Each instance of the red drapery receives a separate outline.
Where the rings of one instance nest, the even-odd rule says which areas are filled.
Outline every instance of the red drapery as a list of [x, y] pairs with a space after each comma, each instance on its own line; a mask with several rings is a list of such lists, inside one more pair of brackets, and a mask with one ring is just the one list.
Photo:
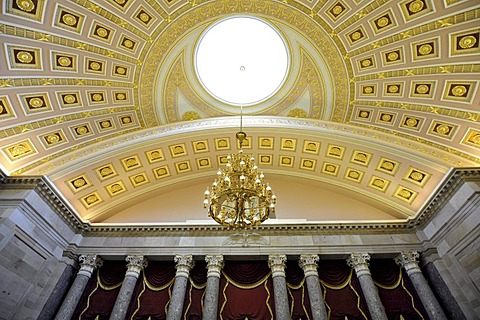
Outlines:
[[149, 261], [147, 268], [145, 268], [136, 284], [127, 314], [126, 319], [132, 319], [136, 320], [143, 319], [162, 320], [166, 319], [167, 308], [171, 297], [171, 291], [173, 287], [176, 269], [173, 261]]
[[320, 260], [318, 270], [328, 314], [330, 319], [340, 320], [351, 319], [369, 319], [370, 317], [360, 285], [354, 273], [344, 260]]
[[[226, 260], [220, 280], [218, 314], [219, 320], [275, 320], [273, 283], [270, 269], [266, 261], [230, 261]], [[360, 285], [355, 273], [344, 260], [321, 260], [318, 265], [319, 276], [329, 317], [336, 320], [370, 319], [370, 317]], [[371, 259], [370, 270], [389, 319], [398, 320], [401, 316], [407, 320], [428, 320], [425, 310], [407, 275], [392, 259]], [[173, 261], [149, 261], [148, 267], [141, 273], [134, 290], [126, 319], [146, 319], [165, 320], [175, 278], [176, 269]], [[108, 319], [112, 310], [126, 271], [126, 261], [105, 261], [102, 267], [95, 271], [88, 283], [74, 314], [73, 319]], [[291, 319], [312, 319], [308, 293], [303, 271], [296, 260], [287, 261], [286, 276]], [[205, 261], [197, 261], [190, 274], [185, 297], [183, 320], [201, 320], [203, 309], [203, 301], [207, 279], [207, 269]]]
[[125, 261], [104, 261], [102, 267], [95, 271], [87, 284], [82, 296], [72, 318], [75, 319], [87, 320], [92, 319], [108, 319], [113, 308], [117, 296], [124, 278], [126, 270], [126, 265]]
[[309, 299], [307, 286], [305, 282], [304, 272], [303, 271], [296, 260], [295, 261], [289, 260], [286, 265], [286, 274], [287, 288], [289, 296], [290, 312], [290, 318], [293, 320], [298, 320], [311, 319], [312, 317], [310, 303]]
[[273, 285], [270, 270], [266, 261], [226, 261], [220, 281], [219, 300], [219, 320], [244, 320], [246, 317], [251, 320], [263, 320], [274, 319], [274, 306]]
[[184, 304], [183, 319], [186, 320], [201, 320], [203, 311], [203, 299], [205, 291], [207, 280], [207, 267], [205, 261], [197, 261], [195, 265], [190, 272], [189, 281], [187, 287], [186, 295]]
[[402, 269], [391, 259], [373, 259], [370, 264], [371, 273], [378, 290], [379, 295], [386, 312], [389, 319], [400, 319], [400, 314], [406, 320], [413, 320], [428, 319], [426, 312], [408, 277]]

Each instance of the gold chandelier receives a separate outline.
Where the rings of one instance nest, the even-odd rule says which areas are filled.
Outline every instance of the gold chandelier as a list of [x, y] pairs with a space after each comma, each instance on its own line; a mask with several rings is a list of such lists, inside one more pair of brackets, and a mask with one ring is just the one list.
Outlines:
[[229, 229], [246, 228], [259, 225], [275, 212], [276, 197], [273, 193], [269, 184], [265, 182], [263, 173], [259, 171], [253, 156], [249, 154], [245, 154], [242, 149], [242, 145], [246, 137], [240, 125], [240, 131], [236, 133], [236, 137], [239, 142], [240, 148], [238, 154], [230, 154], [227, 158], [227, 163], [225, 168], [218, 170], [216, 178], [211, 187], [211, 192], [208, 187], [205, 193], [204, 208], [208, 208], [208, 215], [220, 224], [224, 225]]

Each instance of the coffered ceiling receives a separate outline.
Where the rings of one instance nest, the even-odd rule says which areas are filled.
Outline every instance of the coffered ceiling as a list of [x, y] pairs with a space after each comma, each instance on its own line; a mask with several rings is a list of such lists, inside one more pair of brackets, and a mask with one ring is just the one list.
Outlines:
[[[289, 52], [290, 68], [282, 87], [266, 101], [243, 107], [243, 125], [248, 137], [244, 151], [254, 154], [258, 165], [279, 189], [277, 219], [338, 220], [405, 220], [416, 216], [451, 170], [456, 167], [478, 167], [480, 163], [480, 26], [480, 6], [478, 1], [432, 0], [378, 1], [358, 0], [281, 1], [87, 0], [8, 0], [1, 3], [0, 40], [3, 57], [0, 61], [0, 162], [4, 171], [13, 176], [46, 175], [81, 218], [95, 222], [177, 222], [207, 219], [202, 207], [203, 191], [214, 179], [217, 168], [223, 164], [227, 155], [238, 150], [235, 134], [239, 126], [239, 108], [217, 100], [204, 89], [195, 73], [195, 49], [202, 34], [217, 21], [239, 15], [256, 17], [271, 24], [285, 40]], [[354, 208], [343, 207], [342, 201], [352, 201]], [[337, 207], [344, 208], [333, 216], [327, 213]]]

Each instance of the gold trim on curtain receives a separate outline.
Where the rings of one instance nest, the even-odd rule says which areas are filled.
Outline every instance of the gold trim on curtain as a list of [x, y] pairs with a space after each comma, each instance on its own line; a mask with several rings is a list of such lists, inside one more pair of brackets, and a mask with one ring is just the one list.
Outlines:
[[[97, 282], [96, 286], [88, 296], [87, 301], [87, 305], [84, 309], [80, 314], [79, 316], [79, 320], [81, 320], [81, 319], [83, 315], [88, 309], [90, 305], [90, 299], [94, 292], [98, 289], [99, 285], [98, 279]], [[98, 272], [97, 273], [98, 275]]]
[[416, 309], [414, 299], [412, 295], [409, 291], [404, 285], [404, 283], [403, 276], [401, 282], [402, 286], [407, 293], [410, 297], [413, 309], [417, 312], [416, 313], [422, 318], [420, 319], [424, 320], [424, 318], [421, 313], [420, 313], [418, 309]]
[[227, 276], [223, 270], [222, 273], [225, 277], [227, 281], [228, 282], [237, 287], [241, 289], [253, 289], [259, 286], [269, 278], [271, 274], [271, 271], [269, 271], [267, 275], [263, 278], [255, 283], [250, 285], [243, 285], [234, 281], [228, 275]]
[[144, 293], [146, 289], [145, 283], [143, 280], [142, 284], [143, 288], [139, 295], [138, 294], [137, 301], [137, 308], [133, 313], [131, 317], [132, 320], [134, 317], [138, 312], [141, 306], [140, 303], [140, 299], [143, 294]]
[[251, 285], [242, 285], [234, 281], [230, 278], [222, 271], [222, 273], [225, 277], [226, 279], [226, 283], [223, 289], [223, 293], [224, 301], [221, 307], [220, 312], [220, 319], [223, 320], [223, 312], [226, 304], [228, 300], [226, 293], [226, 290], [229, 284], [231, 284], [236, 287], [242, 289], [247, 289], [245, 290], [257, 288], [259, 286], [263, 283], [264, 289], [265, 289], [267, 293], [267, 297], [265, 303], [269, 311], [272, 320], [273, 318], [273, 312], [268, 302], [269, 302], [271, 295], [269, 290], [267, 286], [267, 281], [271, 274], [271, 272], [268, 273], [264, 278], [257, 282]]

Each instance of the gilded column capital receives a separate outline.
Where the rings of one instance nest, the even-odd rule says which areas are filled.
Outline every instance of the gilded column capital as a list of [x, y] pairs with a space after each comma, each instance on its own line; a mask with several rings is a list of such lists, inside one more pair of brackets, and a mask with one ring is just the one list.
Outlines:
[[363, 275], [371, 275], [369, 268], [369, 264], [370, 256], [368, 253], [352, 253], [348, 259], [347, 260], [347, 264], [354, 269], [357, 275], [357, 277]]
[[188, 278], [190, 270], [194, 267], [195, 263], [195, 262], [192, 255], [177, 255], [174, 257], [174, 261], [176, 264], [176, 269], [177, 269], [176, 273], [176, 277], [180, 276]]
[[148, 265], [148, 261], [146, 259], [143, 255], [131, 255], [126, 257], [127, 267], [126, 276], [132, 276], [136, 278], [138, 278], [141, 271], [143, 269]]
[[79, 260], [80, 268], [78, 272], [79, 275], [84, 275], [90, 278], [92, 274], [94, 269], [99, 268], [102, 266], [103, 262], [97, 255], [92, 254], [88, 254], [86, 255], [80, 255], [78, 259]]
[[272, 278], [279, 276], [285, 277], [285, 271], [287, 258], [286, 255], [274, 254], [276, 255], [270, 255], [268, 258], [268, 266], [271, 268], [272, 272]]
[[224, 262], [223, 255], [207, 255], [205, 256], [205, 260], [207, 263], [207, 269], [208, 267], [207, 277], [213, 276], [219, 278], [220, 278], [221, 274], [221, 271], [224, 265]]
[[420, 269], [418, 260], [420, 256], [418, 252], [416, 251], [404, 251], [406, 252], [402, 252], [396, 256], [394, 260], [397, 264], [405, 269], [408, 275], [410, 275], [416, 273], [421, 273], [421, 269]]
[[301, 255], [299, 261], [299, 266], [303, 269], [305, 276], [305, 277], [312, 276], [318, 276], [317, 263], [319, 260], [319, 256], [314, 254], [310, 254], [308, 255]]

